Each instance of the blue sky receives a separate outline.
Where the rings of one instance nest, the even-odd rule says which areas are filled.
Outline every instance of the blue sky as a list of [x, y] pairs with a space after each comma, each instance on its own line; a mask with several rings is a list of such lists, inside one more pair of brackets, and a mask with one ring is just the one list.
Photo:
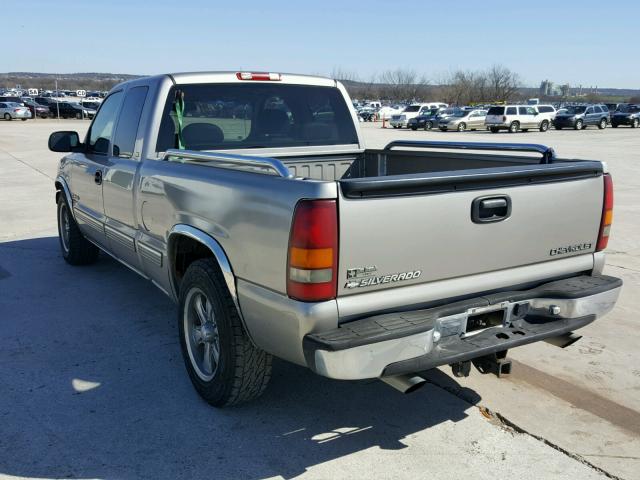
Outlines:
[[5, 39], [0, 71], [77, 72], [105, 72], [147, 74], [182, 71], [251, 69], [329, 75], [335, 68], [351, 71], [366, 79], [379, 72], [398, 67], [414, 69], [436, 82], [455, 69], [482, 69], [494, 64], [502, 64], [519, 73], [525, 85], [536, 86], [544, 79], [573, 85], [630, 88], [640, 88], [639, 35], [640, 1], [620, 1], [532, 1], [528, 2], [460, 0], [452, 2], [373, 0], [267, 1], [145, 0], [82, 1], [62, 0], [1, 0], [3, 18], [10, 19], [12, 34]]

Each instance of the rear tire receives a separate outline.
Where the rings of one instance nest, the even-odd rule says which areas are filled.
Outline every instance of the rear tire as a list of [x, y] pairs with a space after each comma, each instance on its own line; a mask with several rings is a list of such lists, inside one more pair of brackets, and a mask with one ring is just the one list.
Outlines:
[[412, 125], [411, 130], [416, 131], [417, 129], [417, 127], [413, 127]]
[[4, 119], [8, 121], [11, 121], [12, 119], [11, 115], [9, 113], [5, 113], [4, 115]]
[[545, 120], [545, 121], [542, 122], [539, 129], [541, 133], [542, 132], [546, 132], [549, 128], [549, 122]]
[[232, 298], [226, 286], [219, 268], [214, 259], [202, 259], [194, 262], [189, 266], [180, 286], [178, 323], [182, 353], [189, 376], [197, 392], [210, 404], [216, 407], [231, 406], [252, 400], [260, 396], [266, 388], [271, 376], [272, 356], [254, 345], [249, 338], [243, 326]]
[[599, 123], [598, 126], [599, 129], [605, 129], [607, 125], [607, 122], [605, 118], [602, 118]]
[[59, 240], [62, 254], [65, 261], [72, 265], [86, 265], [94, 263], [97, 259], [99, 255], [99, 249], [85, 238], [80, 231], [78, 226], [70, 211], [63, 193], [61, 193], [58, 200], [58, 207], [57, 211]]
[[511, 123], [509, 127], [509, 133], [517, 133], [519, 129], [519, 123], [516, 121], [515, 121]]

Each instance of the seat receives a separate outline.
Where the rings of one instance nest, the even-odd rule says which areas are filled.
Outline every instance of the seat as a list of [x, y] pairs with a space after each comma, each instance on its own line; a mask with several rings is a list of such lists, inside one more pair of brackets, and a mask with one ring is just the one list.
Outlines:
[[260, 114], [257, 121], [258, 131], [258, 135], [268, 136], [281, 135], [286, 135], [289, 133], [290, 123], [289, 118], [286, 112], [282, 110], [272, 109], [265, 109]]
[[218, 148], [224, 140], [224, 132], [216, 125], [208, 123], [191, 123], [183, 128], [183, 136], [185, 147], [185, 149], [196, 150], [208, 150]]

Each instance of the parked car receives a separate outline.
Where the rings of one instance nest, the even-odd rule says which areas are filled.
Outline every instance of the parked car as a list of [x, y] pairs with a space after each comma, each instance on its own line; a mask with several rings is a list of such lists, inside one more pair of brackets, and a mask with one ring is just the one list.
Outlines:
[[14, 102], [0, 102], [0, 116], [6, 120], [20, 119], [23, 121], [25, 121], [32, 118], [29, 108]]
[[439, 109], [432, 109], [408, 120], [407, 124], [408, 128], [415, 131], [420, 128], [426, 130], [431, 130], [435, 126], [437, 126]]
[[32, 118], [38, 117], [44, 119], [48, 118], [51, 114], [49, 108], [49, 107], [38, 104], [33, 99], [29, 98], [22, 98], [24, 105], [29, 108], [30, 112], [31, 112]]
[[520, 131], [526, 132], [530, 129], [537, 129], [543, 132], [547, 131], [551, 123], [547, 115], [540, 114], [536, 109], [536, 106], [524, 105], [507, 105], [503, 106], [494, 106], [489, 108], [485, 121], [485, 125], [492, 133], [496, 133], [502, 130], [508, 130], [511, 134]]
[[50, 105], [50, 109], [53, 115], [58, 115], [62, 118], [76, 118], [80, 119], [83, 118], [92, 119], [95, 115], [96, 111], [92, 109], [86, 108], [81, 107], [80, 104], [69, 102], [60, 101], [55, 104]]
[[486, 110], [479, 110], [463, 110], [455, 113], [449, 117], [440, 120], [438, 126], [441, 131], [454, 130], [461, 132], [467, 130], [485, 129], [484, 123], [486, 118], [487, 112]]
[[555, 115], [554, 128], [558, 130], [565, 128], [573, 128], [580, 131], [588, 126], [596, 126], [600, 129], [605, 129], [610, 120], [610, 116], [609, 111], [605, 105], [578, 105], [576, 106], [570, 106], [566, 107], [567, 111], [564, 113]]
[[611, 125], [614, 129], [621, 125], [628, 125], [632, 128], [637, 128], [640, 124], [640, 105], [626, 105], [618, 108], [620, 109], [611, 116]]
[[401, 114], [392, 115], [390, 122], [393, 128], [403, 128], [408, 126], [408, 122], [410, 119], [426, 113], [435, 108], [447, 107], [447, 104], [441, 103], [421, 103], [417, 104], [413, 104], [406, 107]]
[[4, 96], [0, 96], [0, 102], [4, 102], [15, 103], [19, 105], [23, 105], [23, 101], [21, 97], [13, 95], [2, 95]]
[[[206, 72], [144, 77], [115, 86], [89, 128], [84, 144], [76, 132], [54, 132], [48, 140], [51, 151], [70, 153], [60, 160], [55, 181], [60, 251], [70, 265], [94, 263], [102, 249], [148, 279], [178, 304], [177, 327], [185, 367], [197, 392], [210, 404], [220, 407], [248, 401], [261, 395], [271, 378], [272, 354], [333, 379], [380, 379], [405, 393], [425, 383], [419, 372], [450, 364], [456, 376], [468, 376], [472, 362], [483, 373], [506, 373], [511, 365], [505, 357], [507, 349], [544, 340], [562, 347], [576, 340], [570, 334], [613, 309], [623, 284], [618, 278], [602, 275], [613, 207], [613, 183], [602, 161], [557, 160], [552, 149], [541, 145], [396, 141], [382, 149], [366, 150], [343, 85], [331, 79], [285, 74]], [[226, 119], [195, 115], [186, 123], [175, 120], [177, 90], [186, 110], [197, 111], [224, 99], [249, 108], [253, 113], [239, 128], [227, 129]], [[334, 112], [318, 121], [312, 112], [327, 105]], [[375, 229], [370, 219], [384, 212], [384, 224]], [[512, 149], [531, 152], [532, 158], [512, 155]], [[96, 298], [109, 294], [96, 282]], [[68, 295], [69, 311], [78, 299]], [[268, 99], [280, 99], [276, 109]], [[130, 361], [150, 362], [140, 356]]]

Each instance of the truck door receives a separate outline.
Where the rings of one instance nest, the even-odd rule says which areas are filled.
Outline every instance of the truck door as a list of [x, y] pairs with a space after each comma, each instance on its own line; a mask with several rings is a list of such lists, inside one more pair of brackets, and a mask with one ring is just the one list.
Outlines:
[[115, 255], [133, 268], [140, 269], [140, 262], [136, 247], [136, 235], [138, 228], [138, 224], [134, 209], [135, 180], [140, 162], [140, 148], [136, 149], [137, 132], [148, 91], [148, 86], [138, 86], [127, 90], [120, 111], [112, 144], [111, 156], [104, 172], [103, 189], [105, 220], [105, 232], [110, 249]]
[[70, 186], [73, 198], [73, 206], [76, 219], [81, 230], [86, 236], [103, 247], [108, 248], [104, 228], [105, 219], [103, 203], [102, 188], [104, 173], [109, 162], [109, 155], [114, 126], [122, 99], [122, 91], [117, 91], [105, 99], [87, 134], [85, 151], [74, 155], [70, 169]]

